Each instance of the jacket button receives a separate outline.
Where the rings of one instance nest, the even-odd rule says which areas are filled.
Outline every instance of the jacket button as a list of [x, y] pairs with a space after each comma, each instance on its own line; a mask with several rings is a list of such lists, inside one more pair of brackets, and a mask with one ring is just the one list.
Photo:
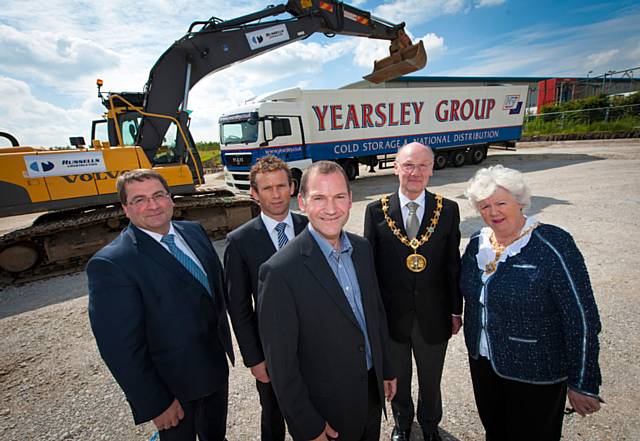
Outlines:
[[358, 349], [359, 349], [360, 352], [364, 352], [364, 346], [362, 345], [360, 345]]

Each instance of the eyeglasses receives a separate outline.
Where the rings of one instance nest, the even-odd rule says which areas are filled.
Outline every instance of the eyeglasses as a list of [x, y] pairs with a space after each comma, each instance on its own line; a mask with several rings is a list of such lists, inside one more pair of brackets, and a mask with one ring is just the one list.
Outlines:
[[161, 203], [171, 197], [170, 193], [163, 191], [158, 191], [149, 197], [140, 195], [135, 197], [130, 201], [126, 204], [134, 207], [142, 207], [148, 205], [152, 201], [156, 203]]
[[415, 171], [416, 170], [421, 173], [423, 173], [427, 171], [432, 169], [433, 165], [433, 163], [428, 163], [416, 164], [408, 162], [403, 162], [405, 163], [399, 163], [400, 168], [405, 172], [407, 173], [411, 173]]

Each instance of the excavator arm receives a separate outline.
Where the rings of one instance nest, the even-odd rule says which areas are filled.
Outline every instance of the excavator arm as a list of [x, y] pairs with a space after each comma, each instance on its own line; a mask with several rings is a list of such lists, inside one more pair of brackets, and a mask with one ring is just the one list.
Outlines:
[[[291, 0], [287, 3], [270, 7], [257, 12], [226, 21], [215, 18], [192, 23], [186, 35], [177, 41], [161, 56], [152, 69], [144, 91], [144, 110], [147, 115], [152, 114], [169, 116], [177, 119], [186, 132], [188, 120], [188, 92], [205, 76], [242, 61], [321, 32], [329, 36], [338, 34], [372, 38], [392, 41], [390, 56], [375, 63], [374, 72], [364, 78], [376, 83], [421, 69], [426, 63], [426, 56], [422, 42], [414, 46], [404, 32], [404, 23], [395, 25], [374, 17], [370, 13], [334, 0]], [[142, 147], [151, 162], [170, 124], [170, 120], [151, 116], [144, 116], [138, 133], [137, 144]], [[288, 18], [262, 21], [283, 14], [289, 14]], [[182, 150], [194, 146], [178, 146]]]

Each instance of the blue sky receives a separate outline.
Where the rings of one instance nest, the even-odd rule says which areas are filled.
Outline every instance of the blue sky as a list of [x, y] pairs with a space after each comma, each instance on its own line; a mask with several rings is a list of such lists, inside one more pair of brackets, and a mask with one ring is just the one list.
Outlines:
[[[155, 60], [177, 39], [185, 33], [191, 22], [215, 16], [227, 19], [262, 9], [272, 2], [251, 0], [188, 1], [148, 0], [143, 1], [31, 0], [28, 13], [22, 0], [3, 0], [0, 12], [0, 130], [12, 133], [25, 145], [67, 145], [69, 136], [84, 136], [88, 141], [91, 121], [101, 115], [103, 109], [96, 95], [95, 80], [102, 77], [107, 91], [141, 91]], [[590, 70], [592, 78], [608, 71], [640, 66], [640, 1], [607, 1], [415, 0], [357, 1], [346, 2], [393, 22], [405, 21], [410, 36], [425, 43], [429, 60], [426, 68], [412, 75], [485, 76], [586, 76]], [[331, 39], [319, 35], [274, 51], [205, 78], [191, 91], [189, 107], [193, 112], [192, 131], [198, 141], [218, 140], [217, 118], [224, 111], [260, 94], [289, 87], [317, 88], [336, 88], [358, 80], [372, 70], [373, 60], [385, 56], [388, 44], [355, 37], [338, 37]]]

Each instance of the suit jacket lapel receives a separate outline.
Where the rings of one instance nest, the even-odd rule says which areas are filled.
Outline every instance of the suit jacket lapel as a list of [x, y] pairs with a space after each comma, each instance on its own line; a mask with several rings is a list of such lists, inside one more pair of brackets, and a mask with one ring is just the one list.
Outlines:
[[301, 216], [294, 213], [292, 213], [293, 225], [294, 229], [294, 233], [296, 236], [298, 235], [304, 230], [306, 226], [306, 222], [304, 222], [304, 218]]
[[319, 284], [340, 309], [353, 323], [359, 330], [359, 325], [343, 292], [343, 291], [325, 257], [311, 234], [308, 230], [304, 230], [301, 234], [302, 238], [301, 243], [301, 253], [305, 264], [311, 274], [315, 277]]
[[189, 271], [185, 268], [159, 243], [147, 234], [140, 230], [131, 223], [128, 228], [139, 250], [168, 271], [175, 274], [187, 283], [199, 282], [193, 277]]
[[[222, 293], [216, 292], [219, 288], [215, 286], [215, 275], [210, 270], [210, 264], [209, 260], [210, 256], [210, 250], [203, 248], [202, 244], [189, 235], [185, 230], [181, 224], [173, 223], [174, 228], [180, 236], [187, 244], [198, 260], [204, 269], [208, 279], [210, 289], [213, 296], [220, 295]], [[172, 259], [181, 278], [195, 284], [199, 287], [201, 287], [201, 283], [181, 264], [167, 251], [167, 253]], [[208, 295], [202, 286], [203, 295]]]
[[396, 227], [397, 225], [406, 236], [406, 231], [405, 226], [403, 220], [402, 213], [400, 205], [400, 201], [397, 193], [394, 193], [389, 196], [389, 209], [388, 213], [391, 218], [396, 222]]
[[[389, 196], [389, 217], [395, 221], [397, 227], [401, 229], [402, 234], [407, 235], [402, 215], [399, 197], [397, 191]], [[387, 227], [389, 233], [393, 238], [394, 247], [397, 252], [399, 257], [403, 259], [405, 258], [407, 250], [411, 250], [406, 245], [402, 244], [398, 238], [394, 235], [390, 228]]]
[[419, 231], [419, 237], [423, 234], [427, 227], [427, 226], [431, 224], [431, 219], [433, 216], [436, 207], [435, 198], [433, 194], [425, 190], [425, 207]]
[[354, 241], [352, 241], [353, 248], [352, 259], [356, 272], [358, 282], [361, 294], [361, 298], [367, 329], [369, 336], [374, 335], [370, 331], [372, 324], [370, 319], [374, 317], [372, 309], [375, 305], [372, 305], [372, 291], [369, 287], [370, 282], [375, 275], [372, 273], [371, 269], [365, 265], [365, 262], [369, 261], [362, 248], [354, 244]]
[[261, 261], [265, 261], [273, 254], [277, 251], [274, 245], [270, 235], [261, 217], [262, 216], [257, 216], [254, 221], [254, 230], [256, 234], [256, 239], [261, 246], [257, 246], [256, 250], [260, 249], [260, 252], [264, 252], [265, 254], [261, 260]]

